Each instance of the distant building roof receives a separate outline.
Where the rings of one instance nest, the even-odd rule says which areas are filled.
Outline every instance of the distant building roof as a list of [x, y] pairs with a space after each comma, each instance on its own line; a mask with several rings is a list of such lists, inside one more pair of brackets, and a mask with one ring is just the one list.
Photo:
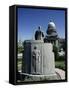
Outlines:
[[50, 21], [48, 25], [48, 28], [52, 28], [52, 29], [56, 30], [56, 26], [54, 22]]
[[57, 32], [56, 31], [56, 26], [54, 22], [50, 21], [48, 25], [47, 32], [48, 35], [53, 36], [58, 36]]

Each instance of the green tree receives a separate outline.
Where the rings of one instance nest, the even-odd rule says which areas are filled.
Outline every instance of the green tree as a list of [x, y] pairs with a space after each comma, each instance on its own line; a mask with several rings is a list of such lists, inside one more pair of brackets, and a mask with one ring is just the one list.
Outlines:
[[62, 47], [65, 52], [65, 42], [64, 42], [61, 47]]
[[55, 56], [55, 60], [59, 59], [58, 58], [58, 49], [54, 44], [53, 46], [53, 51]]

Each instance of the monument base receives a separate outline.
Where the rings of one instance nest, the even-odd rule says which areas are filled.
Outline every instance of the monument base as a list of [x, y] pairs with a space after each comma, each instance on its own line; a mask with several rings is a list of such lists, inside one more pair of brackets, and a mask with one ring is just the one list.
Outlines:
[[24, 77], [24, 81], [39, 81], [52, 80], [64, 80], [65, 78], [65, 72], [63, 70], [56, 68], [55, 69], [55, 74], [49, 75], [35, 75], [31, 74], [23, 73], [20, 72], [20, 74]]
[[20, 73], [25, 76], [24, 82], [25, 81], [38, 81], [51, 80], [60, 80], [61, 79], [58, 75], [57, 77], [57, 73], [56, 73], [52, 75], [35, 75], [23, 73]]

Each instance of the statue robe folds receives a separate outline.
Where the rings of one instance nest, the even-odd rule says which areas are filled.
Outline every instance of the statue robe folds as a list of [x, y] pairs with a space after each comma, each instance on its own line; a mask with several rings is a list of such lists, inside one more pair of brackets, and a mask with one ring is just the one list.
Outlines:
[[41, 61], [40, 56], [40, 50], [36, 49], [34, 49], [32, 53], [32, 64], [34, 72], [34, 74], [40, 74], [40, 59]]

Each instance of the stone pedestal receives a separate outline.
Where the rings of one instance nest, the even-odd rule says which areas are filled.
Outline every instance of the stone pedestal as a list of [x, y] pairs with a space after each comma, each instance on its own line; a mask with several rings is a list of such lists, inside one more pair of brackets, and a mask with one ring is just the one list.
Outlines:
[[50, 43], [45, 43], [41, 40], [28, 40], [27, 42], [27, 39], [24, 43], [24, 63], [25, 67], [24, 65], [24, 70], [21, 71], [24, 73], [35, 75], [39, 75], [54, 76], [55, 74], [55, 67], [54, 54], [52, 50], [53, 50], [52, 44]]
[[31, 74], [23, 73], [20, 72], [21, 76], [22, 75], [24, 83], [26, 80], [27, 82], [30, 81], [41, 81], [54, 80], [65, 80], [65, 71], [61, 69], [57, 68], [55, 68], [55, 74], [49, 75], [35, 75]]

